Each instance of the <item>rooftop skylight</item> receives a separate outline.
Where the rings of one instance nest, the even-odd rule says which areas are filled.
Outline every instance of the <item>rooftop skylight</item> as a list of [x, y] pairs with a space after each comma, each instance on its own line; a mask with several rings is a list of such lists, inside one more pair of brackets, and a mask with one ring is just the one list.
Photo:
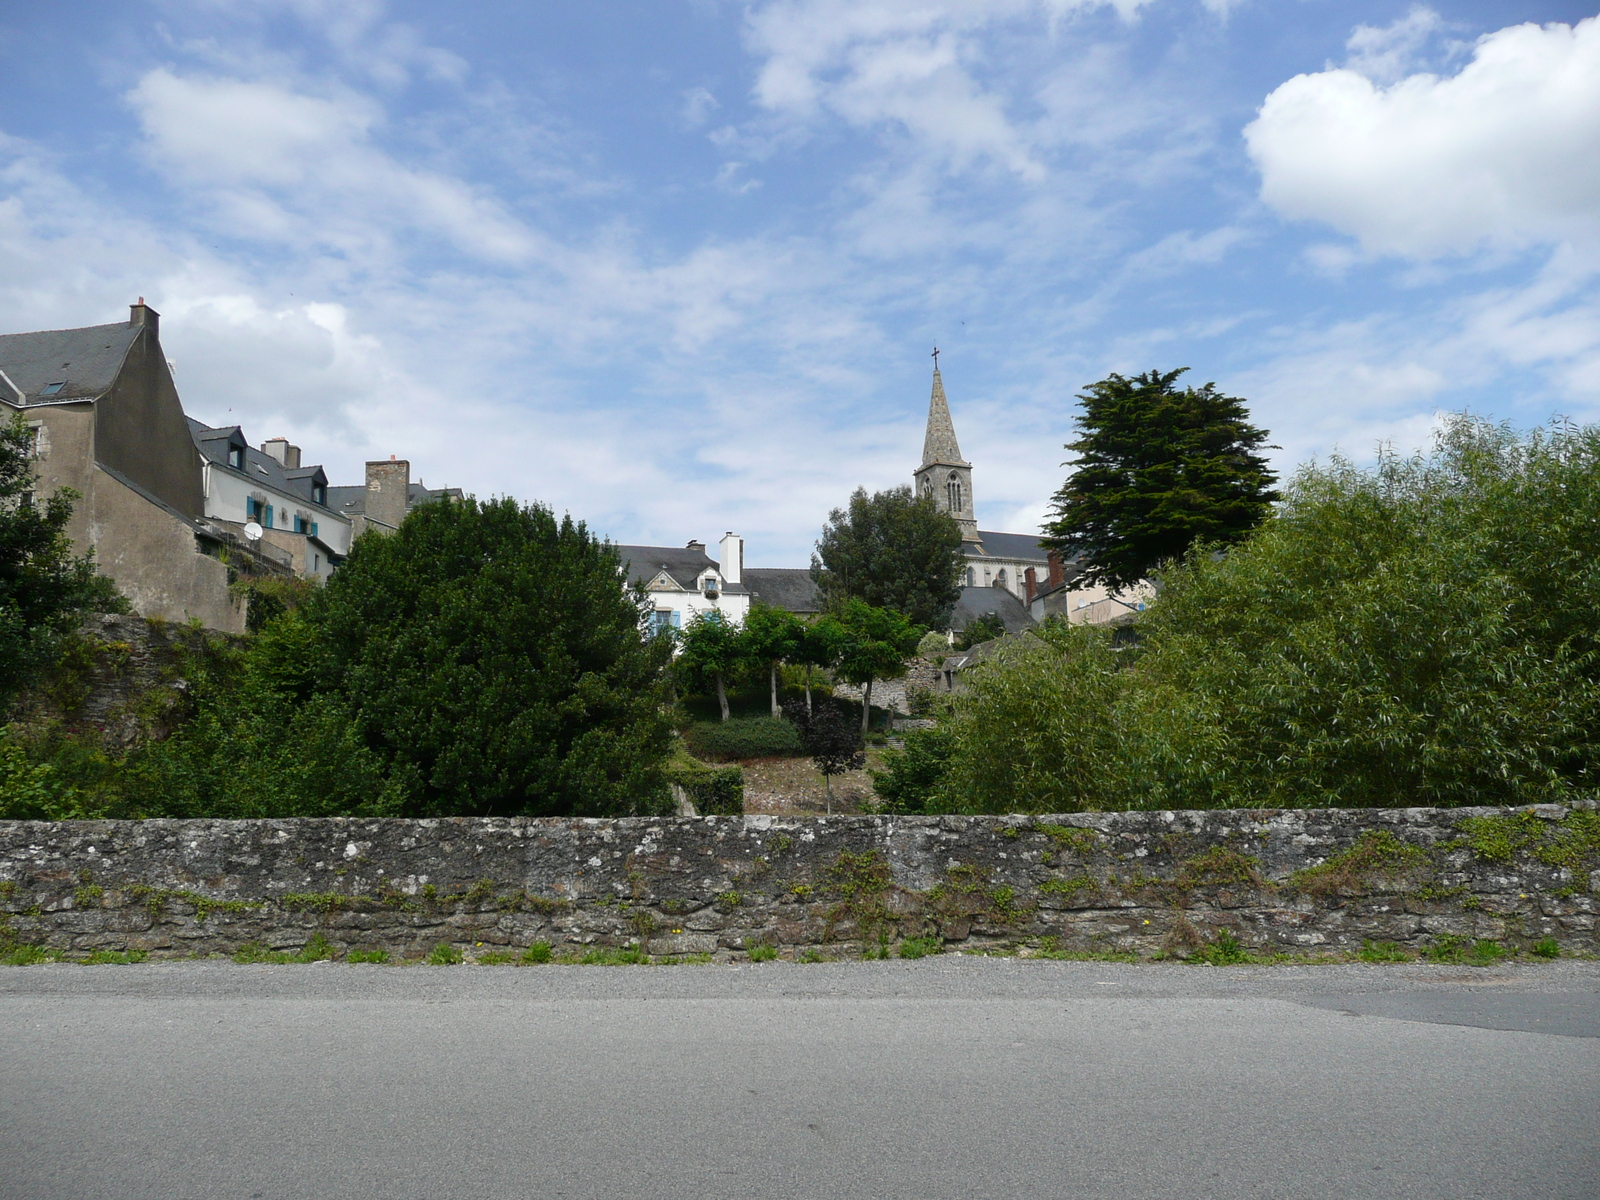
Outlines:
[[60, 392], [66, 385], [66, 381], [58, 381], [50, 384], [43, 388], [40, 394], [44, 396], [53, 396]]

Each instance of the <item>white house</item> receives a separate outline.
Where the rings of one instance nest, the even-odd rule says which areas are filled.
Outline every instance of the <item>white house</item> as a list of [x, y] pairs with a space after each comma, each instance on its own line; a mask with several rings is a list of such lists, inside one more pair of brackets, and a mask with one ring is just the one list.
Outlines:
[[720, 561], [709, 558], [705, 542], [690, 541], [684, 547], [618, 546], [626, 581], [643, 587], [651, 604], [650, 617], [653, 629], [681, 628], [699, 613], [720, 612], [732, 624], [742, 624], [750, 609], [751, 595], [743, 580], [743, 538], [729, 531], [719, 542]]
[[327, 477], [320, 465], [302, 466], [300, 449], [281, 438], [265, 441], [259, 450], [250, 447], [239, 427], [210, 428], [190, 418], [191, 433], [203, 459], [203, 489], [206, 518], [243, 537], [246, 526], [253, 523], [263, 530], [259, 541], [279, 552], [279, 557], [301, 577], [326, 579], [349, 551], [352, 539], [352, 521], [329, 506]]

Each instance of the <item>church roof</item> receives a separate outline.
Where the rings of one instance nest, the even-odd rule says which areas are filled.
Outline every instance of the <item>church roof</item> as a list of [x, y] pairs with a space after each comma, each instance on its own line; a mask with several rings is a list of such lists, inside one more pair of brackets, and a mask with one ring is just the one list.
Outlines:
[[982, 556], [1019, 560], [1047, 561], [1048, 551], [1040, 542], [1038, 535], [997, 532], [978, 530]]
[[962, 459], [939, 370], [935, 365], [922, 463], [924, 467], [934, 463], [968, 464]]
[[1006, 589], [997, 587], [962, 587], [960, 598], [951, 612], [950, 627], [959, 632], [981, 616], [998, 615], [1008, 634], [1016, 634], [1033, 627], [1036, 623], [1028, 610], [1019, 599]]

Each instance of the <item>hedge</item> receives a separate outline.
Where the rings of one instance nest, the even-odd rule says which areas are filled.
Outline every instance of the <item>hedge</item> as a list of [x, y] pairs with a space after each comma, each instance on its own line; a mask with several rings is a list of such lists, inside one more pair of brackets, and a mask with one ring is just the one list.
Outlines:
[[800, 756], [803, 752], [797, 731], [789, 722], [780, 718], [734, 718], [726, 722], [694, 722], [684, 733], [684, 740], [693, 756], [703, 760], [723, 762], [759, 758]]
[[682, 788], [700, 815], [743, 815], [743, 770], [737, 765], [712, 768], [680, 761], [669, 764], [665, 772], [668, 783]]

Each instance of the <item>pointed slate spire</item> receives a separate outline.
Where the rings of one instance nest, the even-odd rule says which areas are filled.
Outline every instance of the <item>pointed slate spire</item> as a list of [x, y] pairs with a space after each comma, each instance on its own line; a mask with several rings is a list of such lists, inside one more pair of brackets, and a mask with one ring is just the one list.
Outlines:
[[939, 370], [936, 364], [934, 370], [922, 464], [942, 463], [966, 465], [959, 448]]

